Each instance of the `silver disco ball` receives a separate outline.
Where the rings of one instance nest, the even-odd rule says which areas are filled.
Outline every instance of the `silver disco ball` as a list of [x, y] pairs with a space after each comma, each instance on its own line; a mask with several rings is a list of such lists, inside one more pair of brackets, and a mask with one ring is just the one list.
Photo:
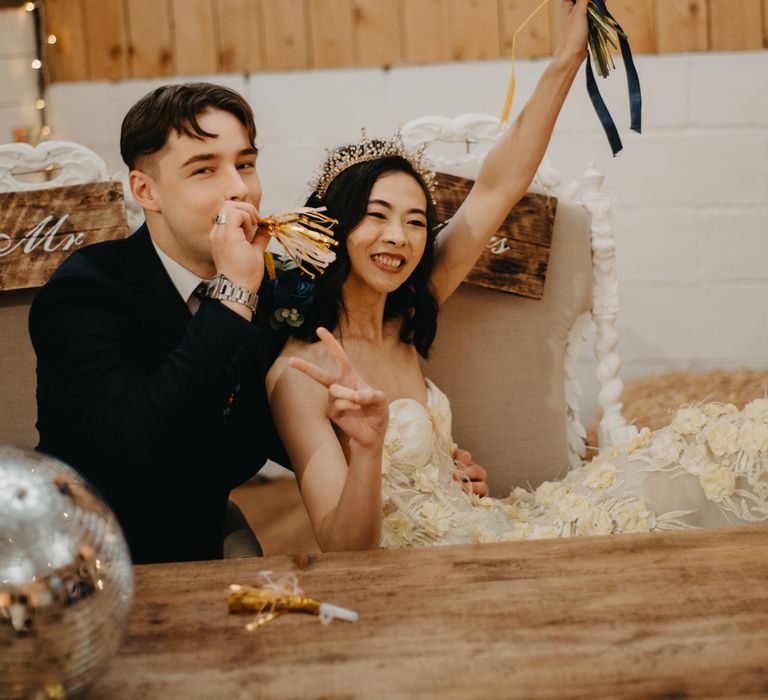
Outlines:
[[114, 515], [74, 470], [57, 460], [29, 450], [0, 446], [0, 698], [63, 697], [76, 693], [95, 680], [119, 646], [128, 618], [133, 590], [133, 576], [127, 545]]

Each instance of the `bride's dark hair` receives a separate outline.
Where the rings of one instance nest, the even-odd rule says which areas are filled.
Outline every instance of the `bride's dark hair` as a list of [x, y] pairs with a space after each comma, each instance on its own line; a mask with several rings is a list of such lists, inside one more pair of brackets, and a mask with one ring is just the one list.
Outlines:
[[334, 236], [340, 243], [333, 248], [337, 259], [317, 278], [313, 303], [306, 309], [304, 322], [297, 328], [288, 328], [291, 335], [310, 342], [317, 341], [316, 330], [320, 325], [332, 331], [337, 328], [341, 316], [346, 313], [343, 300], [342, 287], [350, 272], [350, 262], [346, 246], [347, 235], [361, 222], [366, 213], [371, 190], [380, 176], [393, 172], [403, 172], [413, 177], [423, 190], [426, 201], [426, 243], [421, 259], [407, 280], [386, 298], [384, 319], [400, 318], [400, 337], [403, 342], [413, 345], [425, 359], [435, 338], [438, 307], [430, 282], [435, 259], [435, 242], [437, 218], [432, 196], [423, 180], [406, 158], [398, 156], [388, 156], [353, 165], [341, 173], [330, 183], [324, 197], [314, 192], [307, 201], [307, 207], [326, 207], [326, 214], [338, 220]]

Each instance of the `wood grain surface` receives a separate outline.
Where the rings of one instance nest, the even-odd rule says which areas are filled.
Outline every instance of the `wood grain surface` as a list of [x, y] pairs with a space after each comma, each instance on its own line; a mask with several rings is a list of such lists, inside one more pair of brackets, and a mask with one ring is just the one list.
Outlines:
[[[369, 552], [305, 555], [136, 567], [135, 598], [129, 629], [120, 651], [89, 695], [94, 698], [423, 698], [609, 698], [765, 696], [768, 687], [768, 526], [747, 528]], [[309, 615], [288, 615], [249, 633], [244, 628], [250, 617], [227, 614], [226, 592], [230, 583], [253, 584], [260, 569], [296, 573], [307, 595], [359, 611], [357, 623], [335, 621], [325, 627]]]
[[124, 237], [128, 230], [122, 183], [116, 181], [51, 188], [37, 191], [0, 193], [0, 290], [31, 288], [42, 286], [56, 268], [76, 249], [100, 241]]
[[[557, 206], [557, 198], [543, 195], [528, 193], [521, 199], [508, 216], [464, 281], [471, 284], [535, 299], [542, 299]], [[473, 184], [473, 180], [437, 172], [438, 185], [435, 195], [438, 220], [442, 222], [452, 217], [467, 195]]]
[[[494, 60], [511, 55], [512, 37], [532, 11], [540, 4], [538, 0], [44, 0], [43, 7], [45, 31], [57, 35], [57, 43], [44, 45], [52, 81], [115, 79], [188, 74], [271, 71], [430, 63], [457, 60]], [[609, 8], [628, 33], [634, 54], [691, 51], [752, 50], [768, 47], [768, 0], [610, 0]], [[551, 1], [517, 36], [516, 58], [549, 57], [556, 47], [560, 23], [560, 2]]]

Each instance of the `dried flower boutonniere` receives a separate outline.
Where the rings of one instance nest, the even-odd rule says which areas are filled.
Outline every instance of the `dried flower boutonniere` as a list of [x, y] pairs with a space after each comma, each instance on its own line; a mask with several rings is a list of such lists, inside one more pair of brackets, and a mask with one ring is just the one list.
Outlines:
[[270, 311], [269, 322], [270, 327], [277, 330], [285, 327], [300, 327], [304, 321], [306, 313], [314, 300], [315, 285], [295, 262], [289, 258], [268, 252], [265, 256], [268, 278], [265, 283], [260, 294], [262, 301]]

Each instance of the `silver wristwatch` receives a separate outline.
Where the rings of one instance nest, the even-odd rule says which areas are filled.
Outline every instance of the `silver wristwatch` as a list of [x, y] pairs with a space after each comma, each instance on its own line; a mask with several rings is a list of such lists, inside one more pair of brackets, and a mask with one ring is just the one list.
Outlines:
[[206, 292], [206, 296], [213, 299], [232, 301], [244, 305], [255, 313], [258, 302], [258, 295], [246, 288], [235, 284], [222, 274], [216, 274], [210, 282]]

